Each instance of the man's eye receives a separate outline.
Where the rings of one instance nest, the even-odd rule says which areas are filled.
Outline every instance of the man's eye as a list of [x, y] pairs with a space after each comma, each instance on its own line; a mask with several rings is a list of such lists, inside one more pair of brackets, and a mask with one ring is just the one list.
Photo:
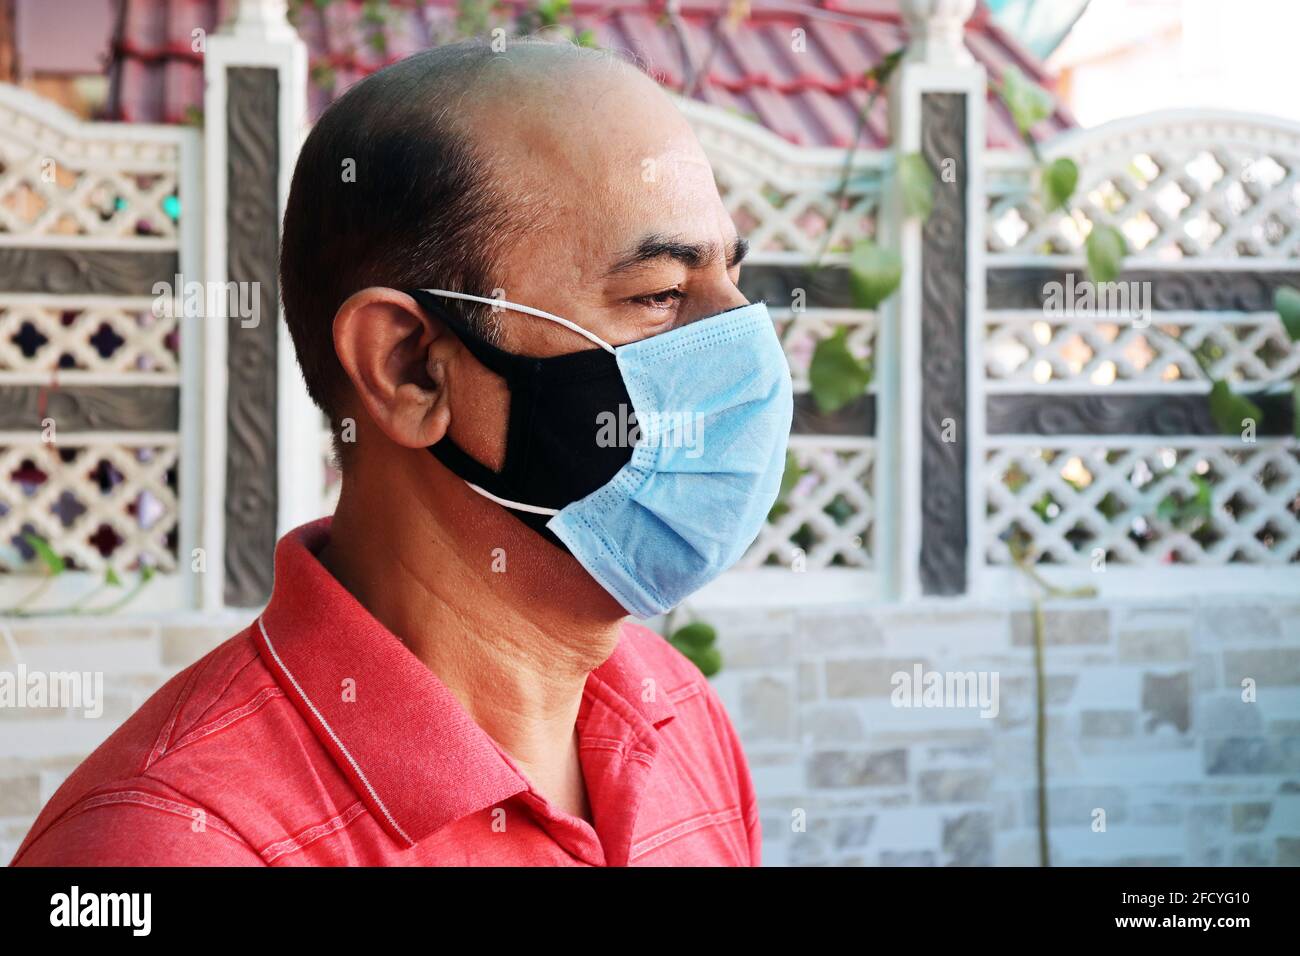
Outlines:
[[685, 293], [681, 289], [673, 288], [648, 295], [635, 297], [633, 301], [642, 305], [653, 308], [667, 308], [677, 301], [684, 297]]

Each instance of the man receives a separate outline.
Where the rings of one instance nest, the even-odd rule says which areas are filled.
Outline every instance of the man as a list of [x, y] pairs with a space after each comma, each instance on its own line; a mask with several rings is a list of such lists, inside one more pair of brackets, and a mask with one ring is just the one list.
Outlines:
[[778, 491], [792, 409], [789, 371], [763, 304], [748, 305], [736, 286], [744, 247], [719, 198], [709, 165], [684, 119], [652, 80], [606, 54], [563, 45], [518, 42], [501, 52], [469, 42], [416, 55], [357, 84], [322, 117], [303, 146], [286, 208], [281, 265], [283, 305], [308, 388], [335, 425], [344, 477], [337, 513], [289, 534], [277, 546], [273, 598], [254, 624], [169, 682], [75, 772], [45, 808], [15, 858], [19, 865], [86, 864], [343, 865], [759, 865], [761, 827], [743, 750], [715, 691], [692, 664], [656, 634], [626, 618], [660, 614], [732, 564], [755, 537]]

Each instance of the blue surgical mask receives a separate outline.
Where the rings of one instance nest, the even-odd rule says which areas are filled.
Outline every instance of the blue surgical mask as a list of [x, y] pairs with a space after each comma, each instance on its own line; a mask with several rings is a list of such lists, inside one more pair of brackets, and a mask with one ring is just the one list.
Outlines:
[[[759, 534], [779, 492], [793, 412], [792, 386], [788, 363], [764, 302], [744, 305], [649, 338], [615, 347], [567, 319], [514, 303], [441, 290], [411, 290], [421, 306], [444, 321], [481, 363], [506, 380], [511, 396], [505, 465], [495, 472], [471, 457], [448, 437], [428, 449], [474, 490], [499, 504], [552, 543], [568, 551], [631, 614], [646, 618], [665, 612], [733, 566]], [[474, 332], [459, 314], [434, 297], [482, 302], [560, 324], [598, 346], [551, 358], [526, 357], [501, 350]]]

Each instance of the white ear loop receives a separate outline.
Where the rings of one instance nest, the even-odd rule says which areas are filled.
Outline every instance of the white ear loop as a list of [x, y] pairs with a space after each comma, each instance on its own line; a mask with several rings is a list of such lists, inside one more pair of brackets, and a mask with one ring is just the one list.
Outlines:
[[537, 309], [496, 298], [489, 298], [444, 290], [430, 289], [423, 289], [424, 292], [447, 297], [478, 302], [499, 307], [506, 307], [516, 311], [553, 321], [581, 335], [612, 354], [616, 353], [615, 348], [594, 334], [569, 320]]
[[513, 501], [496, 496], [479, 486], [469, 481], [464, 481], [472, 490], [494, 502], [504, 507], [536, 514], [553, 516], [559, 514], [559, 510], [540, 506], [535, 506]]
[[[428, 293], [454, 298], [480, 302], [491, 305], [508, 307], [517, 311], [554, 321], [580, 334], [609, 352], [614, 353], [614, 348], [595, 335], [570, 321], [540, 310], [494, 298], [488, 298], [444, 290], [424, 289]], [[560, 510], [516, 502], [496, 496], [474, 483], [466, 480], [465, 484], [478, 494], [504, 507], [531, 513], [555, 516]]]

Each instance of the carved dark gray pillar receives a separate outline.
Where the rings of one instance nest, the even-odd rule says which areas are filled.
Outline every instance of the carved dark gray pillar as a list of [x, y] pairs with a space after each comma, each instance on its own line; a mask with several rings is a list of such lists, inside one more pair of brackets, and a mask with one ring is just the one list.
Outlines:
[[252, 607], [264, 604], [271, 591], [277, 527], [277, 247], [278, 237], [279, 87], [276, 69], [232, 66], [227, 73], [227, 271], [229, 282], [256, 283], [260, 321], [246, 328], [238, 315], [228, 319], [228, 368], [224, 599], [231, 606]]
[[[960, 93], [926, 93], [922, 95], [922, 155], [937, 180], [933, 208], [922, 229], [921, 271], [921, 529], [919, 575], [922, 592], [928, 595], [950, 595], [965, 592], [967, 575], [967, 322], [967, 188], [968, 176], [966, 95]], [[945, 181], [941, 174], [946, 160], [955, 162], [955, 181]]]

